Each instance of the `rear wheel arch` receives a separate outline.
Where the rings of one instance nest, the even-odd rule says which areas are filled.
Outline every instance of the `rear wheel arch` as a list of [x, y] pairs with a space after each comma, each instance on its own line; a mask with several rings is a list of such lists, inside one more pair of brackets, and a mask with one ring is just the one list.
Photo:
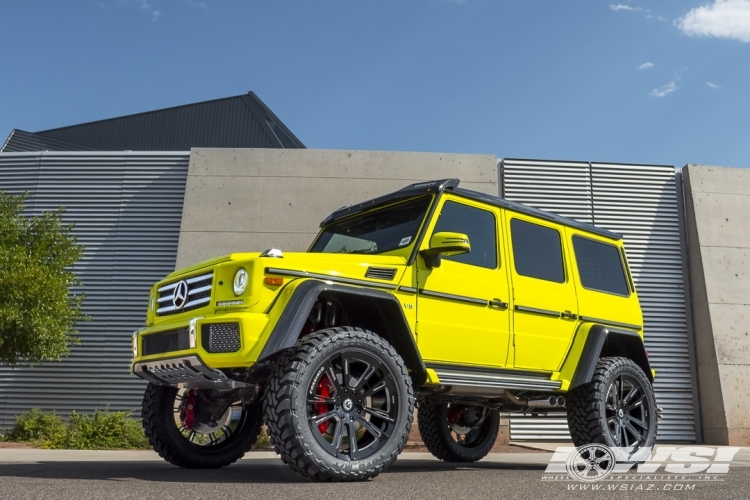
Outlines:
[[391, 344], [403, 359], [408, 369], [414, 386], [422, 385], [426, 381], [427, 372], [411, 331], [398, 299], [392, 295], [383, 291], [332, 284], [316, 280], [307, 280], [297, 287], [285, 307], [258, 359], [258, 362], [269, 361], [293, 346], [302, 333], [308, 318], [317, 300], [331, 300], [340, 305], [346, 317], [346, 326], [358, 327], [374, 332]]
[[571, 390], [586, 383], [590, 382], [594, 374], [598, 360], [605, 357], [621, 357], [630, 359], [642, 369], [649, 381], [653, 383], [653, 377], [644, 344], [640, 335], [636, 332], [597, 324], [590, 328], [574, 375], [569, 388]]

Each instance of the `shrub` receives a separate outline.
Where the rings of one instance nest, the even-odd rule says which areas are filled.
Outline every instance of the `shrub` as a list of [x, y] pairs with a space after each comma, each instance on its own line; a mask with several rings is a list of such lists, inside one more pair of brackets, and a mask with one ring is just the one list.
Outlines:
[[61, 418], [54, 411], [51, 413], [45, 413], [38, 409], [33, 409], [28, 413], [16, 416], [15, 423], [11, 430], [4, 435], [4, 440], [9, 441], [26, 442], [36, 446], [48, 448], [48, 444], [64, 442], [66, 432], [66, 426]]
[[82, 415], [72, 412], [67, 423], [54, 412], [45, 413], [38, 409], [33, 409], [28, 413], [17, 416], [15, 424], [11, 430], [5, 434], [4, 440], [9, 441], [26, 442], [38, 447], [50, 449], [82, 449], [86, 450], [103, 449], [151, 449], [139, 422], [131, 418], [131, 412], [111, 412], [107, 409], [103, 410], [96, 410], [92, 416]]

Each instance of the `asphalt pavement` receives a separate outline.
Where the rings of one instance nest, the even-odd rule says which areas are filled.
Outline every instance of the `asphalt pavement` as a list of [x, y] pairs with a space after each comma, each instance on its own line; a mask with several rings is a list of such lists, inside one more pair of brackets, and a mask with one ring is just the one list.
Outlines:
[[71, 499], [235, 499], [319, 499], [332, 500], [343, 498], [375, 500], [380, 499], [514, 499], [559, 500], [571, 498], [647, 498], [651, 499], [690, 498], [732, 500], [750, 498], [750, 452], [744, 449], [738, 461], [730, 466], [729, 473], [709, 481], [696, 476], [676, 480], [654, 475], [651, 479], [638, 481], [603, 481], [593, 485], [567, 480], [550, 481], [542, 479], [552, 453], [496, 453], [475, 464], [449, 464], [441, 462], [424, 453], [403, 453], [389, 471], [372, 480], [358, 483], [316, 483], [296, 475], [271, 452], [253, 452], [232, 466], [217, 470], [185, 470], [170, 465], [151, 452], [117, 451], [76, 451], [0, 449], [0, 498], [23, 499], [51, 498], [64, 500]]

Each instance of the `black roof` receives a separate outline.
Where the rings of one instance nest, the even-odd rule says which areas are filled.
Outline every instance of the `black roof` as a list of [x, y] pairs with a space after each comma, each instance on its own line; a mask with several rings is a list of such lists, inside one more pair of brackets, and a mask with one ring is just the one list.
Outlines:
[[100, 150], [107, 151], [189, 151], [192, 147], [277, 148], [305, 148], [302, 143], [260, 99], [253, 91], [242, 95], [190, 104], [32, 133], [18, 130], [13, 130], [0, 152], [53, 150], [64, 151]]
[[320, 228], [334, 221], [375, 207], [384, 205], [400, 199], [426, 194], [441, 192], [448, 190], [460, 196], [492, 205], [532, 216], [555, 223], [579, 229], [619, 241], [623, 236], [613, 232], [596, 226], [532, 207], [521, 203], [466, 189], [458, 188], [459, 179], [444, 179], [433, 181], [414, 183], [399, 190], [361, 203], [338, 209], [321, 222]]

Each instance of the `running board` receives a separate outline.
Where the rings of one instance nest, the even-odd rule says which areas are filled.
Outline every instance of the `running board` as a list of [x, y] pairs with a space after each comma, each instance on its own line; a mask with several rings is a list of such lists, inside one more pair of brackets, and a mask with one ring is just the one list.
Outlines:
[[437, 375], [441, 385], [448, 385], [456, 387], [468, 387], [476, 389], [521, 390], [555, 391], [561, 387], [561, 381], [552, 381], [544, 377], [503, 374], [495, 374], [484, 372], [461, 371], [445, 369], [434, 369]]

